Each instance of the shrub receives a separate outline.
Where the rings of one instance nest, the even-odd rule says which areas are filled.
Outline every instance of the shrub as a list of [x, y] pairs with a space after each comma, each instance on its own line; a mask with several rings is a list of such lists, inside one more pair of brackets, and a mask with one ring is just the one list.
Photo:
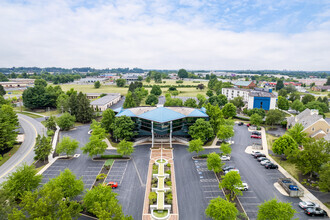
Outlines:
[[172, 180], [169, 178], [164, 178], [166, 179], [163, 181], [167, 182]]
[[156, 188], [157, 187], [157, 183], [155, 183], [151, 185], [153, 187], [151, 188]]
[[149, 197], [149, 202], [150, 204], [154, 204], [157, 200], [157, 196], [156, 192], [150, 192]]
[[103, 173], [99, 174], [98, 174], [96, 178], [96, 180], [100, 180], [105, 179], [107, 175]]
[[172, 182], [171, 181], [167, 181], [166, 184], [168, 186], [172, 186]]
[[154, 184], [158, 182], [158, 179], [156, 178], [152, 178], [152, 184]]
[[124, 157], [120, 155], [101, 155], [101, 158], [104, 159], [123, 159]]
[[171, 166], [170, 162], [169, 164], [168, 162], [166, 166], [170, 168]]
[[176, 83], [181, 84], [179, 83], [183, 83], [183, 80], [177, 80]]
[[3, 158], [0, 154], [0, 162]]
[[55, 132], [52, 130], [47, 130], [47, 136], [52, 137], [53, 136]]
[[200, 83], [200, 81], [193, 81], [193, 83]]
[[166, 193], [165, 196], [165, 202], [168, 204], [172, 204], [172, 201], [173, 197], [172, 193]]
[[168, 173], [166, 174], [171, 174], [171, 170], [168, 170], [164, 172]]

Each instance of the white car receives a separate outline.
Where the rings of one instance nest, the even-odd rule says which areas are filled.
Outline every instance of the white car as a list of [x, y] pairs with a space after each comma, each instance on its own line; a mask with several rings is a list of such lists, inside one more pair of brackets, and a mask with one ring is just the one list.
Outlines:
[[247, 183], [243, 182], [242, 185], [244, 186], [240, 187], [235, 187], [238, 189], [242, 191], [247, 191], [248, 189], [249, 188]]
[[299, 202], [299, 207], [303, 209], [312, 208], [319, 207], [319, 205], [310, 201], [301, 201], [303, 202]]
[[263, 160], [259, 163], [264, 166], [267, 165], [265, 164], [272, 162], [270, 160], [266, 159], [267, 160]]
[[235, 168], [234, 169], [226, 170], [225, 173], [226, 174], [229, 172], [234, 171], [239, 173], [239, 170]]
[[230, 161], [231, 157], [228, 155], [223, 155], [222, 157], [221, 155], [221, 160], [224, 161]]

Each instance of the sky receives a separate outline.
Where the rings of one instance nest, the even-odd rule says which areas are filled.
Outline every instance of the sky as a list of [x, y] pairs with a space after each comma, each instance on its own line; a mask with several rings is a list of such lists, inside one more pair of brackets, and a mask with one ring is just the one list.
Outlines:
[[148, 0], [38, 0], [0, 0], [0, 67], [27, 66], [72, 68], [74, 67], [112, 68], [123, 67], [153, 69], [177, 69], [184, 68], [190, 70], [198, 69], [213, 70], [298, 70], [315, 71], [330, 70], [330, 0], [183, 0], [179, 1], [169, 0], [152, 1]]

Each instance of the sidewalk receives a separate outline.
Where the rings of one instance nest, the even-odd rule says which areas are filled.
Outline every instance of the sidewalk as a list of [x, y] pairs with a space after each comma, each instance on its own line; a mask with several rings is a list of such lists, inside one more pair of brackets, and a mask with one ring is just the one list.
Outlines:
[[304, 196], [299, 198], [303, 201], [311, 201], [320, 205], [321, 208], [325, 210], [328, 214], [329, 217], [330, 213], [330, 210], [317, 198], [310, 192], [297, 180], [292, 176], [276, 162], [273, 158], [269, 156], [268, 150], [268, 146], [267, 142], [266, 135], [264, 127], [261, 128], [262, 140], [263, 152], [266, 156], [272, 163], [277, 164], [279, 168], [278, 169], [285, 177], [290, 178], [296, 182], [299, 188], [304, 190]]

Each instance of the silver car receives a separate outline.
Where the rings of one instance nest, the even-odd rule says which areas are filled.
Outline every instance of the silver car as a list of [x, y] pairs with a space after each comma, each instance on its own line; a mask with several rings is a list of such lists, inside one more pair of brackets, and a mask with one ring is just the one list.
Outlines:
[[299, 202], [299, 207], [303, 209], [318, 207], [319, 207], [319, 205], [310, 201], [301, 201], [303, 202]]

